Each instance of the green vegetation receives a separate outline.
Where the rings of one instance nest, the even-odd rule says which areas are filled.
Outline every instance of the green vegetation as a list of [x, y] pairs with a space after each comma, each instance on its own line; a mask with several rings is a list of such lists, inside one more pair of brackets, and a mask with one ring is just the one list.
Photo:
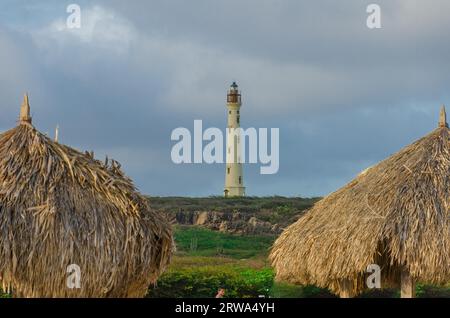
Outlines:
[[313, 286], [298, 286], [280, 282], [274, 284], [270, 293], [271, 297], [278, 298], [325, 298], [336, 297], [325, 289], [320, 288]]
[[[225, 288], [225, 297], [258, 297], [262, 295], [266, 297], [289, 298], [328, 297], [336, 297], [325, 289], [312, 286], [297, 286], [280, 282], [273, 282], [274, 274], [268, 263], [267, 256], [271, 245], [275, 237], [265, 236], [241, 236], [212, 231], [201, 227], [177, 226], [175, 230], [175, 238], [177, 245], [177, 251], [171, 264], [166, 272], [162, 275], [157, 284], [149, 290], [148, 297], [203, 297], [210, 298], [215, 296], [219, 288]], [[418, 284], [417, 289], [417, 297], [450, 297], [450, 286], [440, 287]], [[370, 290], [359, 297], [367, 298], [386, 297], [399, 297], [399, 291], [394, 289]], [[0, 298], [11, 297], [0, 290]], [[277, 213], [288, 213], [283, 206]]]
[[418, 284], [416, 290], [416, 297], [425, 297], [423, 298], [430, 297], [441, 297], [450, 298], [450, 284], [444, 287], [437, 287], [435, 286]]
[[[260, 236], [241, 236], [217, 232], [199, 227], [177, 226], [175, 230], [175, 238], [178, 250], [169, 268], [161, 277], [155, 287], [151, 288], [148, 297], [214, 297], [218, 289], [223, 287], [226, 291], [225, 297], [258, 297], [262, 295], [269, 297], [285, 298], [336, 297], [327, 290], [313, 286], [299, 286], [273, 281], [274, 274], [267, 261], [267, 256], [274, 237]], [[417, 285], [417, 297], [450, 297], [450, 285], [446, 287], [438, 287], [423, 285]], [[365, 298], [388, 297], [399, 297], [399, 291], [394, 289], [370, 290], [359, 297]], [[284, 213], [282, 207], [280, 213]]]
[[249, 258], [267, 253], [275, 237], [265, 236], [239, 236], [213, 231], [199, 227], [194, 227], [184, 226], [175, 228], [175, 236], [178, 249], [181, 254], [193, 256], [228, 257], [238, 259]]
[[216, 196], [202, 198], [176, 197], [148, 197], [148, 198], [153, 209], [169, 215], [181, 212], [187, 213], [205, 211], [227, 213], [240, 212], [238, 213], [255, 215], [259, 220], [277, 224], [283, 227], [292, 223], [306, 210], [310, 208], [320, 198], [283, 197], [279, 196], [265, 197], [238, 197], [228, 198]]
[[219, 196], [213, 196], [202, 198], [176, 197], [149, 197], [151, 204], [154, 209], [167, 212], [192, 211], [207, 211], [230, 212], [238, 211], [244, 213], [256, 213], [265, 210], [274, 210], [282, 206], [285, 211], [279, 211], [290, 213], [294, 211], [302, 211], [312, 206], [319, 198], [284, 197], [279, 196], [265, 197], [245, 197], [227, 198]]
[[3, 292], [3, 291], [0, 287], [0, 298], [11, 298], [11, 295]]
[[244, 212], [256, 212], [262, 209], [272, 209], [280, 206], [287, 205], [300, 210], [310, 206], [310, 205], [318, 200], [318, 198], [284, 197], [280, 196], [264, 197], [253, 197], [249, 196], [245, 197], [235, 197], [227, 198], [220, 196], [213, 196], [209, 197], [198, 198], [186, 197], [148, 197], [153, 207], [166, 211], [179, 209], [181, 207], [187, 211], [206, 210], [223, 211], [221, 212], [232, 211], [238, 209]]
[[275, 237], [261, 236], [241, 236], [217, 232], [199, 227], [177, 226], [175, 230], [175, 238], [177, 245], [177, 252], [169, 268], [162, 276], [155, 287], [150, 289], [148, 297], [214, 297], [220, 287], [226, 290], [225, 297], [258, 297], [262, 295], [266, 297], [333, 297], [328, 291], [312, 286], [301, 287], [282, 283], [274, 283], [274, 274], [268, 263], [267, 256]]
[[214, 297], [219, 288], [224, 288], [226, 292], [225, 297], [258, 297], [262, 295], [269, 297], [273, 284], [273, 272], [267, 265], [266, 257], [274, 238], [266, 236], [239, 236], [213, 231], [199, 227], [177, 226], [175, 230], [175, 238], [177, 245], [177, 252], [169, 269], [162, 276], [155, 287], [150, 289], [148, 297]]
[[260, 295], [269, 296], [269, 292], [273, 284], [273, 273], [269, 268], [258, 270], [250, 268], [246, 268], [233, 264], [227, 264], [225, 265], [201, 265], [179, 268], [172, 268], [168, 270], [158, 282], [157, 286], [150, 290], [149, 297], [194, 297], [211, 298], [215, 296], [219, 288], [224, 288], [226, 291], [226, 297], [257, 297]]

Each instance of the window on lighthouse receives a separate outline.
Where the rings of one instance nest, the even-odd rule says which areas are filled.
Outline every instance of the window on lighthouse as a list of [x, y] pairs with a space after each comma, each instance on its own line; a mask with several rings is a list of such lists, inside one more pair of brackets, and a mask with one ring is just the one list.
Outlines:
[[237, 116], [237, 122], [239, 125], [240, 121], [240, 116]]
[[239, 176], [239, 184], [242, 184], [242, 178], [243, 177]]
[[227, 171], [227, 173], [230, 174], [230, 168], [228, 166]]

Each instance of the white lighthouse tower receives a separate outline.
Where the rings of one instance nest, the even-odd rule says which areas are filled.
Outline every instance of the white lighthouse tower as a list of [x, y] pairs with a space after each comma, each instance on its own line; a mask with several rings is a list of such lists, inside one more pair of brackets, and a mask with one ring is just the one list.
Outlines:
[[241, 147], [240, 125], [240, 118], [241, 96], [236, 82], [233, 82], [227, 94], [227, 109], [228, 111], [227, 116], [228, 120], [227, 127], [226, 166], [224, 196], [226, 197], [245, 196], [245, 189], [243, 179], [243, 172], [241, 160]]

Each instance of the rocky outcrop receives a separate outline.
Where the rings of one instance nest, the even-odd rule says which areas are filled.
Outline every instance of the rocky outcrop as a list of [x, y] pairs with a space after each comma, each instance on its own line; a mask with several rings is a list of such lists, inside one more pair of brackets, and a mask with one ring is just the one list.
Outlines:
[[236, 234], [247, 235], [276, 235], [280, 234], [282, 230], [282, 226], [259, 219], [254, 213], [228, 212], [204, 211], [180, 211], [176, 213], [168, 213], [167, 215], [170, 220], [174, 223], [182, 225], [191, 225], [202, 226], [212, 230]]
[[201, 226], [212, 230], [244, 235], [269, 235], [276, 236], [280, 234], [283, 229], [293, 223], [320, 198], [282, 197], [278, 196], [266, 197], [248, 197], [234, 197], [230, 198], [218, 197], [206, 197], [202, 198], [196, 197], [149, 197], [149, 204], [155, 210], [165, 214], [173, 224], [177, 224], [191, 226]]

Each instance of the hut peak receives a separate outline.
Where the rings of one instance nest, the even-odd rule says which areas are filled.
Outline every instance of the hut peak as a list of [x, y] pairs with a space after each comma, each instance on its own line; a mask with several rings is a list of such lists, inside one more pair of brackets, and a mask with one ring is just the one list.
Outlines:
[[19, 121], [21, 123], [31, 123], [32, 120], [30, 114], [30, 108], [28, 94], [24, 94], [24, 98], [20, 108], [20, 112]]
[[447, 122], [447, 118], [446, 114], [445, 105], [444, 106], [443, 104], [440, 112], [439, 127], [449, 127]]

